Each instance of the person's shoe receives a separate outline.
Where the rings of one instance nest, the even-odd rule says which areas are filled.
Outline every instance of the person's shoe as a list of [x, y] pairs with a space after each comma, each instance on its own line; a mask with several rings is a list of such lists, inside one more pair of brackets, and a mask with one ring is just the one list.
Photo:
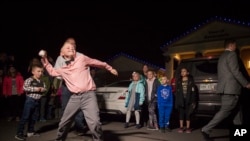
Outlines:
[[139, 129], [141, 128], [141, 125], [140, 124], [136, 124], [136, 128]]
[[24, 135], [18, 134], [16, 136], [15, 134], [15, 139], [20, 140], [25, 140], [26, 139]]
[[126, 122], [124, 125], [124, 128], [128, 128], [129, 127], [129, 123]]
[[155, 122], [154, 126], [156, 130], [159, 130], [158, 124], [156, 123]]
[[183, 127], [178, 129], [178, 133], [183, 133], [184, 132], [184, 128]]
[[163, 133], [165, 133], [165, 128], [160, 128], [160, 132]]
[[202, 135], [203, 137], [206, 141], [210, 141], [211, 139], [208, 133], [205, 132], [201, 130]]
[[169, 132], [173, 132], [172, 131], [168, 126], [167, 128], [166, 126], [165, 131]]
[[190, 128], [188, 128], [184, 131], [187, 133], [191, 133], [192, 131], [192, 129]]
[[149, 126], [148, 125], [147, 130], [158, 130], [153, 126]]
[[33, 132], [28, 132], [27, 135], [27, 137], [38, 136], [40, 136], [40, 134]]

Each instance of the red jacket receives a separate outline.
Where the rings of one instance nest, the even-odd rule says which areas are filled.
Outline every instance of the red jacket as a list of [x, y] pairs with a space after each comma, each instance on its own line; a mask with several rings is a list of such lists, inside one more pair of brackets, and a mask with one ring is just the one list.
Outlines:
[[[3, 95], [6, 96], [11, 96], [12, 94], [12, 77], [8, 76], [5, 76], [3, 82]], [[16, 78], [16, 82], [17, 92], [18, 95], [24, 94], [23, 88], [24, 82], [23, 76], [19, 73], [18, 73], [15, 78]]]

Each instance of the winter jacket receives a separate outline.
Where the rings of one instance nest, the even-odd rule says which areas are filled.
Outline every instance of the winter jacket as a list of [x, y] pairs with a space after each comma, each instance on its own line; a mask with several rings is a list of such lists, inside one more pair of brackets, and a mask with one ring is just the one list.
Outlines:
[[[134, 101], [136, 101], [134, 106], [135, 110], [139, 110], [141, 105], [142, 105], [145, 99], [145, 87], [141, 80], [139, 82], [138, 80], [135, 91], [136, 95], [136, 100]], [[125, 102], [125, 107], [128, 107], [129, 102], [131, 95], [132, 87], [135, 82], [131, 82], [128, 89], [128, 95], [126, 95]]]
[[[5, 76], [3, 82], [3, 95], [6, 96], [11, 96], [12, 94], [12, 80], [13, 78], [9, 76]], [[19, 95], [24, 94], [23, 85], [24, 85], [24, 81], [23, 76], [19, 73], [17, 73], [16, 78], [15, 76], [16, 82], [17, 94]]]
[[176, 90], [175, 97], [176, 95], [175, 102], [175, 106], [176, 108], [190, 106], [188, 105], [195, 104], [196, 104], [197, 101], [196, 90], [195, 84], [193, 79], [190, 75], [188, 78], [187, 94], [186, 97], [186, 105], [184, 105], [184, 99], [182, 83], [182, 78], [180, 77], [177, 81], [176, 86]]

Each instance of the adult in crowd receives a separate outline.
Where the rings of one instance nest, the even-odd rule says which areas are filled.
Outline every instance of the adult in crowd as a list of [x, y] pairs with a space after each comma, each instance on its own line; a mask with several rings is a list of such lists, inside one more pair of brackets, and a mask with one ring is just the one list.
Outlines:
[[92, 67], [105, 68], [113, 74], [118, 76], [118, 72], [105, 62], [99, 61], [101, 60], [94, 59], [82, 54], [77, 55], [74, 45], [66, 41], [61, 50], [61, 55], [68, 63], [60, 68], [56, 69], [50, 64], [46, 56], [42, 58], [42, 61], [44, 66], [50, 75], [56, 77], [60, 76], [64, 81], [71, 94], [70, 98], [66, 106], [59, 124], [57, 135], [57, 140], [64, 140], [66, 139], [69, 127], [70, 127], [74, 117], [79, 110], [80, 109], [84, 114], [85, 119], [91, 132], [94, 141], [103, 141], [103, 134], [101, 126], [99, 111], [97, 100], [95, 92], [96, 88], [95, 84], [90, 74], [89, 67], [92, 66]]
[[240, 70], [238, 57], [236, 52], [235, 52], [237, 48], [236, 40], [234, 39], [226, 39], [224, 43], [225, 50], [224, 51], [221, 55], [218, 62], [218, 78], [217, 93], [221, 94], [221, 107], [219, 111], [214, 115], [213, 119], [209, 121], [206, 125], [202, 127], [201, 131], [203, 136], [205, 140], [211, 140], [210, 136], [209, 135], [213, 128], [216, 126], [231, 114], [235, 115], [233, 120], [233, 124], [236, 125], [241, 125], [242, 123], [242, 113], [239, 103], [240, 105], [239, 100], [241, 92], [242, 87], [250, 88], [250, 84], [244, 76]]

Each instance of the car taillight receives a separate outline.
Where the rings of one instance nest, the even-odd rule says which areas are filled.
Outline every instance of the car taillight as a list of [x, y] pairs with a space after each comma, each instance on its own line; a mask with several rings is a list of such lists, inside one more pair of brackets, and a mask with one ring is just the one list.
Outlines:
[[121, 96], [120, 95], [118, 99], [120, 100], [124, 100], [128, 91], [127, 89]]
[[172, 78], [171, 81], [172, 92], [175, 93], [176, 85], [176, 79], [174, 78]]

